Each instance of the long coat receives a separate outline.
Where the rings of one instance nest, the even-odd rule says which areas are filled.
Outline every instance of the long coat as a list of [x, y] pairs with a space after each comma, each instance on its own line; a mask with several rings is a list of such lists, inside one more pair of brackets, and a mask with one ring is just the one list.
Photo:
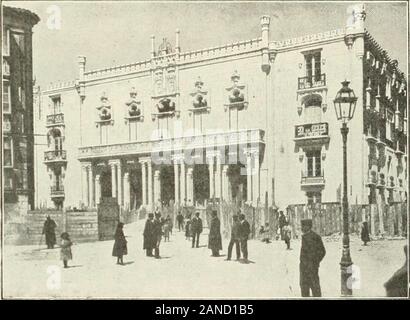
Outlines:
[[250, 232], [251, 234], [250, 226], [249, 222], [246, 220], [241, 221], [243, 222], [239, 222], [239, 236], [240, 240], [248, 240], [249, 236]]
[[63, 239], [61, 242], [61, 247], [60, 256], [61, 260], [71, 260], [72, 258], [72, 253], [71, 249], [72, 243], [70, 240]]
[[220, 229], [220, 221], [217, 217], [213, 217], [211, 221], [210, 226], [208, 242], [208, 248], [214, 250], [222, 250], [222, 241]]
[[191, 232], [194, 233], [202, 233], [203, 229], [202, 219], [198, 217], [194, 217], [191, 222]]
[[369, 230], [368, 223], [366, 220], [364, 223], [363, 221], [361, 232], [361, 240], [364, 242], [370, 242]]
[[117, 229], [115, 234], [114, 237], [115, 241], [114, 242], [113, 248], [112, 255], [116, 257], [122, 257], [123, 255], [127, 255], [127, 241], [125, 238], [125, 236], [122, 229]]
[[148, 219], [146, 222], [143, 234], [144, 238], [143, 245], [143, 249], [152, 249], [155, 247], [154, 228], [154, 224], [152, 220]]
[[52, 246], [56, 244], [56, 240], [55, 229], [57, 226], [54, 220], [50, 219], [46, 219], [46, 220], [43, 227], [42, 234], [45, 234], [45, 238], [46, 244]]
[[240, 240], [240, 225], [239, 221], [235, 221], [237, 222], [233, 222], [231, 230], [231, 239], [234, 240]]
[[312, 274], [317, 274], [319, 267], [320, 263], [324, 257], [326, 253], [326, 251], [321, 238], [319, 235], [312, 231], [302, 235], [302, 242], [300, 256], [300, 282], [301, 284], [310, 279]]

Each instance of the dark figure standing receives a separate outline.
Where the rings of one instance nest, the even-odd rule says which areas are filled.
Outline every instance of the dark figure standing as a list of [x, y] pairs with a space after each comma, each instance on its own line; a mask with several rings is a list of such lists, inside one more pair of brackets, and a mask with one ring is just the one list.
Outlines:
[[408, 297], [409, 292], [408, 285], [409, 282], [407, 266], [408, 259], [407, 252], [407, 244], [404, 247], [405, 258], [405, 262], [403, 266], [395, 272], [391, 278], [384, 284], [386, 291], [387, 297]]
[[286, 224], [286, 218], [283, 212], [284, 211], [279, 211], [279, 218], [278, 225], [279, 223], [280, 234], [281, 240], [284, 240], [283, 229]]
[[146, 222], [143, 234], [144, 238], [143, 245], [143, 249], [146, 250], [146, 256], [150, 257], [154, 257], [152, 251], [155, 246], [154, 231], [154, 224], [153, 220], [154, 216], [153, 213], [148, 213], [148, 218]]
[[114, 242], [112, 254], [113, 256], [117, 257], [117, 264], [119, 264], [123, 265], [123, 255], [127, 255], [127, 241], [124, 234], [123, 229], [124, 224], [121, 222], [119, 222], [116, 229], [114, 237]]
[[368, 223], [369, 222], [365, 221], [362, 223], [361, 232], [361, 239], [363, 242], [364, 246], [366, 246], [369, 241], [370, 243], [370, 239]]
[[194, 248], [196, 246], [197, 249], [199, 246], [199, 239], [201, 232], [202, 234], [203, 228], [202, 220], [199, 216], [200, 214], [201, 213], [197, 212], [196, 213], [192, 220], [191, 224], [192, 244], [192, 248]]
[[245, 262], [248, 262], [248, 255], [247, 242], [251, 231], [249, 222], [245, 219], [245, 215], [240, 213], [239, 217], [239, 221], [240, 223], [239, 228], [239, 232], [240, 244], [243, 258]]
[[183, 230], [184, 226], [184, 218], [181, 212], [179, 212], [176, 218], [177, 219], [178, 229], [179, 231]]
[[71, 260], [72, 258], [72, 254], [71, 247], [73, 243], [72, 242], [68, 233], [67, 232], [63, 232], [61, 235], [61, 244], [60, 257], [62, 261], [63, 259], [64, 268], [68, 268], [68, 260]]
[[302, 297], [309, 297], [311, 289], [313, 297], [321, 297], [321, 290], [319, 276], [319, 266], [326, 253], [321, 237], [319, 235], [312, 231], [312, 219], [306, 219], [301, 221], [302, 229], [302, 241], [300, 257], [300, 284]]
[[155, 216], [155, 218], [153, 222], [153, 231], [154, 241], [155, 247], [154, 245], [155, 257], [156, 259], [160, 259], [160, 251], [159, 249], [162, 237], [162, 224], [161, 215], [160, 213], [156, 213]]
[[222, 250], [222, 239], [220, 229], [220, 221], [218, 217], [217, 216], [217, 211], [212, 211], [212, 216], [210, 224], [209, 236], [208, 243], [208, 247], [212, 252], [212, 256], [217, 257], [219, 256], [219, 250]]
[[233, 222], [231, 230], [231, 238], [228, 247], [228, 254], [227, 261], [231, 260], [233, 246], [235, 245], [236, 247], [236, 260], [239, 260], [241, 255], [240, 246], [240, 242], [239, 231], [240, 225], [238, 215], [233, 215]]
[[287, 250], [291, 250], [290, 243], [291, 239], [291, 235], [292, 231], [290, 226], [288, 221], [284, 227], [283, 228], [283, 232], [284, 240], [285, 244], [286, 242]]
[[55, 244], [56, 244], [56, 239], [55, 230], [57, 226], [54, 220], [49, 217], [51, 216], [47, 216], [46, 220], [43, 227], [42, 234], [45, 234], [45, 239], [47, 246], [48, 249], [53, 249]]
[[186, 240], [190, 240], [191, 234], [191, 216], [189, 215], [187, 215], [185, 223], [185, 236]]

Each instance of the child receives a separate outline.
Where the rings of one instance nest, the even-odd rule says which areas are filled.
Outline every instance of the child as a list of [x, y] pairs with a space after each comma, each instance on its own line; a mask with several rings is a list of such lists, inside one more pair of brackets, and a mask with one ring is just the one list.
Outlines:
[[73, 243], [72, 242], [68, 233], [67, 232], [63, 232], [61, 235], [61, 247], [60, 256], [62, 261], [63, 259], [64, 268], [68, 268], [68, 260], [71, 260], [72, 258], [72, 254], [71, 247]]
[[289, 224], [289, 222], [287, 222], [285, 226], [284, 226], [282, 231], [283, 233], [284, 240], [287, 246], [287, 250], [288, 250], [292, 249], [290, 248], [291, 232], [291, 228]]
[[112, 255], [116, 257], [117, 257], [117, 264], [123, 265], [123, 255], [127, 255], [127, 241], [123, 232], [123, 228], [124, 224], [121, 222], [119, 222], [114, 236], [115, 241], [114, 242], [113, 250]]
[[261, 226], [260, 235], [261, 233], [262, 238], [262, 242], [268, 243], [267, 244], [271, 242], [270, 237], [270, 232], [269, 223], [265, 223], [265, 226]]

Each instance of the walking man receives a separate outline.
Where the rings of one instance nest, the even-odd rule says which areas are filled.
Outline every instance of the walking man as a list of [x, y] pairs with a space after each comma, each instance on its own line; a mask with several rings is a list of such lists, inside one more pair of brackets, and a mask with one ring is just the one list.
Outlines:
[[248, 262], [248, 254], [247, 243], [250, 232], [250, 226], [249, 222], [245, 219], [245, 215], [240, 213], [239, 218], [239, 233], [240, 243], [242, 254], [244, 261], [244, 262]]
[[286, 218], [283, 211], [279, 211], [279, 219], [278, 223], [280, 231], [280, 234], [281, 240], [284, 240], [283, 229], [285, 227], [286, 223]]
[[203, 226], [201, 218], [199, 217], [200, 213], [198, 212], [197, 211], [193, 219], [192, 220], [191, 224], [192, 242], [192, 248], [194, 248], [195, 246], [195, 241], [196, 239], [196, 248], [200, 247], [199, 246], [199, 237], [203, 230]]
[[155, 218], [153, 222], [153, 235], [154, 241], [155, 247], [154, 245], [155, 251], [155, 257], [156, 259], [160, 259], [160, 251], [159, 249], [162, 237], [162, 226], [161, 215], [158, 211], [156, 214], [155, 212]]
[[155, 244], [154, 239], [154, 224], [153, 220], [154, 216], [153, 213], [148, 213], [148, 218], [146, 222], [143, 234], [144, 238], [143, 245], [143, 249], [146, 250], [146, 256], [151, 257], [153, 257], [152, 251], [154, 247]]
[[181, 212], [182, 211], [179, 211], [177, 217], [176, 217], [178, 225], [178, 229], [179, 231], [183, 230], [184, 224], [183, 225], [184, 219], [184, 218]]
[[226, 260], [229, 261], [231, 260], [233, 246], [235, 245], [236, 247], [236, 260], [239, 260], [241, 255], [240, 246], [240, 242], [239, 231], [240, 225], [238, 215], [233, 215], [233, 222], [231, 230], [231, 238], [228, 247], [228, 256]]
[[326, 253], [326, 251], [321, 238], [319, 235], [312, 231], [312, 219], [305, 219], [301, 220], [302, 234], [302, 240], [300, 256], [300, 284], [302, 297], [309, 297], [311, 289], [313, 297], [321, 297], [321, 290], [319, 276], [319, 266]]
[[45, 234], [45, 239], [47, 246], [48, 249], [53, 249], [55, 244], [56, 244], [56, 239], [55, 230], [57, 226], [54, 220], [48, 215], [45, 222], [43, 227], [42, 234]]

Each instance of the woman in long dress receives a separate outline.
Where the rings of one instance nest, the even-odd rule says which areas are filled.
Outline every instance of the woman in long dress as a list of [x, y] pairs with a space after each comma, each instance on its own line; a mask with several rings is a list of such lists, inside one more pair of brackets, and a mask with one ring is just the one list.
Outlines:
[[123, 256], [128, 254], [127, 253], [127, 241], [124, 234], [123, 229], [124, 224], [120, 221], [117, 226], [116, 231], [114, 237], [114, 243], [112, 255], [116, 257], [117, 257], [117, 264], [119, 264], [123, 265]]

